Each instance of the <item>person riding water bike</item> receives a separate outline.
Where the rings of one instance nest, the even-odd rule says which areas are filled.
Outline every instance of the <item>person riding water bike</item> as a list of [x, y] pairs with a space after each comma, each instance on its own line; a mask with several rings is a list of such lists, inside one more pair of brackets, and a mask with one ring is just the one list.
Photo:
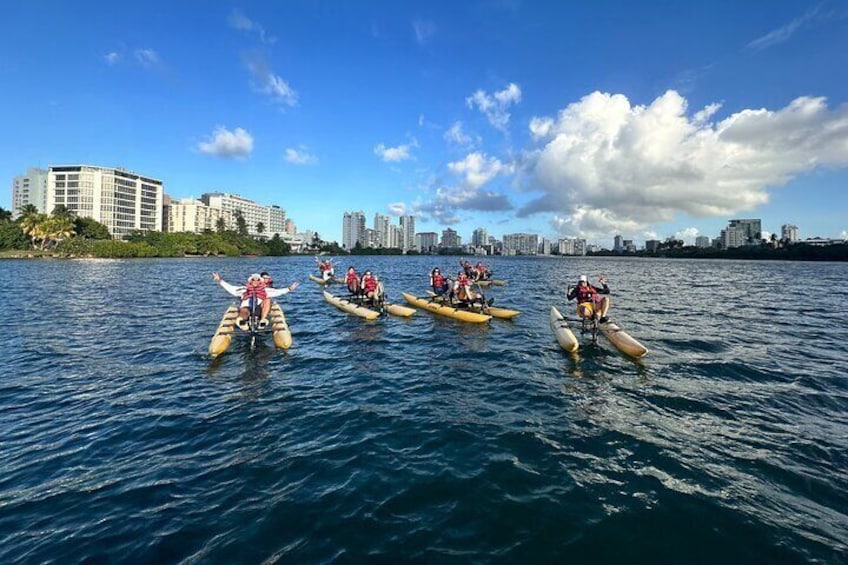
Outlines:
[[248, 319], [251, 313], [249, 309], [253, 299], [254, 307], [261, 306], [261, 318], [258, 326], [261, 330], [266, 327], [268, 323], [267, 317], [271, 306], [271, 298], [284, 295], [296, 289], [299, 283], [295, 282], [285, 288], [279, 289], [266, 286], [260, 274], [251, 274], [244, 286], [233, 285], [223, 280], [217, 272], [213, 272], [213, 277], [228, 293], [241, 299], [237, 323], [242, 330], [248, 330]]
[[333, 261], [329, 259], [322, 261], [316, 257], [315, 260], [322, 278], [325, 281], [330, 281], [334, 276], [334, 268]]
[[491, 279], [491, 272], [482, 262], [478, 262], [474, 269], [474, 275], [473, 280], [478, 281], [482, 281]]
[[275, 285], [273, 285], [273, 280], [269, 273], [266, 271], [262, 271], [260, 274], [262, 280], [266, 287], [271, 288]]
[[382, 296], [382, 286], [376, 276], [372, 274], [370, 270], [366, 270], [363, 274], [361, 280], [361, 292], [367, 302], [373, 306], [378, 304]]
[[577, 310], [578, 316], [583, 319], [587, 319], [591, 320], [598, 319], [599, 322], [604, 323], [608, 321], [606, 314], [609, 308], [609, 298], [606, 296], [599, 296], [603, 294], [610, 295], [610, 290], [603, 275], [598, 280], [602, 288], [597, 288], [588, 283], [587, 275], [580, 275], [578, 285], [570, 288], [567, 297], [569, 301], [576, 299], [578, 303]]
[[350, 266], [345, 275], [345, 283], [351, 296], [355, 296], [360, 294], [361, 290], [361, 283], [359, 275], [356, 272], [354, 267]]
[[451, 287], [449, 279], [442, 275], [440, 269], [437, 267], [430, 272], [430, 285], [437, 296], [443, 296], [450, 293]]

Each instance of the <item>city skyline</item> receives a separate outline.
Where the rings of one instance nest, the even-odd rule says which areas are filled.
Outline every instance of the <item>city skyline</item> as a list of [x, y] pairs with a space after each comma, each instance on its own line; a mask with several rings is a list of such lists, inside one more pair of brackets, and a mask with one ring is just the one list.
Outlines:
[[[581, 5], [535, 2], [301, 4], [282, 7], [255, 2], [197, 9], [156, 0], [140, 6], [93, 1], [79, 6], [25, 2], [3, 8], [7, 20], [16, 23], [0, 39], [6, 58], [0, 102], [9, 133], [0, 143], [0, 178], [12, 179], [32, 167], [84, 163], [144, 172], [164, 181], [166, 194], [177, 200], [219, 191], [284, 208], [301, 226], [341, 243], [341, 213], [361, 209], [391, 217], [416, 216], [417, 232], [438, 232], [451, 226], [467, 241], [478, 226], [499, 234], [531, 232], [550, 240], [577, 236], [608, 248], [615, 234], [634, 241], [717, 237], [730, 218], [761, 217], [764, 230], [777, 234], [784, 223], [799, 226], [799, 238], [848, 236], [848, 83], [842, 71], [848, 62], [848, 6], [836, 0], [818, 2], [784, 1], [763, 7], [722, 1], [703, 6], [616, 3]], [[116, 21], [133, 22], [117, 35], [96, 33]], [[0, 192], [0, 207], [12, 209], [11, 190]]]

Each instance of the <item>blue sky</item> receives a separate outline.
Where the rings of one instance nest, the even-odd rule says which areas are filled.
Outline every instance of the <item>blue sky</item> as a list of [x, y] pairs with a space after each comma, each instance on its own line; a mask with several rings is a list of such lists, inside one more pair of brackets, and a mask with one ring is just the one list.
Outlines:
[[[3, 135], [0, 139], [0, 178], [11, 179], [31, 166], [74, 163], [124, 167], [164, 180], [167, 194], [180, 198], [220, 189], [284, 208], [301, 229], [315, 229], [326, 239], [340, 240], [343, 211], [364, 210], [370, 226], [374, 213], [415, 213], [418, 232], [456, 228], [466, 241], [479, 225], [494, 235], [528, 230], [549, 238], [581, 236], [610, 247], [615, 233], [638, 242], [677, 234], [690, 241], [697, 233], [714, 237], [730, 218], [760, 217], [768, 233], [788, 222], [799, 226], [801, 236], [848, 236], [848, 0], [690, 3], [493, 1], [367, 2], [69, 2], [35, 0], [3, 6], [0, 70]], [[0, 195], [0, 206], [10, 208], [11, 189]]]

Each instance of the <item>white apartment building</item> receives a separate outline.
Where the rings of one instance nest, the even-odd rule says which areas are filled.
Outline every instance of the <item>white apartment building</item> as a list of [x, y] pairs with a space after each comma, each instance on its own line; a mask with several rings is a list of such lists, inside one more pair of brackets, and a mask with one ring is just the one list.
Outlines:
[[481, 227], [474, 230], [472, 236], [471, 240], [471, 244], [476, 247], [482, 247], [489, 244], [489, 238], [487, 230]]
[[388, 226], [387, 243], [384, 245], [389, 248], [401, 248], [403, 237], [403, 231], [399, 225], [393, 225], [391, 224]]
[[415, 248], [415, 216], [401, 216], [399, 221], [402, 232], [401, 248], [405, 251]]
[[434, 250], [438, 247], [438, 234], [435, 232], [422, 232], [415, 235], [416, 249], [420, 252], [428, 253]]
[[797, 226], [789, 224], [785, 224], [781, 226], [781, 239], [789, 241], [790, 243], [794, 243], [798, 241], [798, 233], [799, 229]]
[[[252, 236], [262, 235], [268, 237], [273, 237], [273, 235], [286, 233], [286, 211], [278, 206], [264, 206], [253, 201], [234, 194], [215, 192], [217, 193], [206, 193], [201, 196], [201, 201], [209, 207], [221, 210], [225, 214], [229, 214], [231, 222], [227, 224], [228, 229], [237, 230], [237, 211], [240, 212], [246, 223], [248, 234]], [[261, 223], [264, 229], [261, 235], [257, 227]]]
[[374, 230], [376, 233], [376, 245], [379, 247], [392, 247], [388, 244], [389, 236], [389, 232], [390, 220], [389, 216], [377, 213], [374, 217]]
[[508, 234], [504, 235], [504, 253], [510, 255], [518, 254], [529, 255], [536, 255], [538, 248], [538, 235], [534, 234], [520, 233]]
[[12, 187], [11, 211], [13, 219], [17, 219], [20, 215], [20, 209], [25, 206], [32, 204], [42, 213], [50, 213], [52, 209], [47, 210], [47, 204], [48, 170], [37, 168], [29, 168], [26, 174], [14, 177]]
[[66, 166], [52, 166], [48, 168], [46, 209], [51, 211], [58, 205], [63, 205], [79, 217], [89, 217], [105, 225], [113, 237], [117, 238], [135, 231], [160, 231], [162, 225], [163, 203], [163, 182], [120, 168], [111, 168], [83, 165]]
[[348, 251], [354, 249], [358, 241], [361, 245], [365, 245], [364, 239], [365, 235], [365, 215], [361, 210], [354, 212], [345, 212], [343, 216], [343, 224], [342, 247]]
[[230, 213], [220, 209], [208, 206], [198, 199], [184, 198], [170, 203], [166, 231], [171, 232], [182, 232], [201, 233], [205, 230], [216, 230], [219, 218], [223, 218], [226, 226], [232, 225], [233, 219]]

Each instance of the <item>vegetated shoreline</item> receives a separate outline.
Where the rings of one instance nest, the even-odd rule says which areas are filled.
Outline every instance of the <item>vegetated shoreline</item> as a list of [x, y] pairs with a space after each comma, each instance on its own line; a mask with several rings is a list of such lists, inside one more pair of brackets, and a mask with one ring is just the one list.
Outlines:
[[[674, 259], [703, 259], [789, 261], [830, 261], [843, 262], [848, 261], [848, 244], [841, 244], [826, 246], [814, 246], [797, 244], [790, 247], [777, 249], [765, 248], [735, 248], [728, 250], [701, 250], [697, 248], [684, 248], [664, 251], [659, 253], [621, 253], [605, 252], [589, 254], [585, 256], [566, 256], [518, 255], [513, 257], [528, 257], [562, 259], [611, 257], [615, 258]], [[118, 254], [100, 255], [92, 253], [70, 253], [53, 250], [33, 250], [8, 249], [0, 251], [0, 259], [115, 259], [210, 258], [272, 256], [281, 256], [276, 254], [252, 253], [232, 254], [207, 252], [174, 254], [165, 252], [159, 253], [152, 249], [152, 253], [141, 256], [131, 254], [123, 255]], [[386, 253], [386, 250], [375, 250], [372, 254], [363, 249], [354, 254], [335, 253], [339, 256], [371, 256], [400, 255], [400, 253]], [[470, 256], [458, 251], [431, 255], [415, 253], [409, 256]], [[315, 251], [306, 253], [288, 253], [282, 256], [315, 256]], [[490, 260], [492, 256], [472, 256], [476, 260]], [[514, 256], [493, 256], [500, 259]]]

